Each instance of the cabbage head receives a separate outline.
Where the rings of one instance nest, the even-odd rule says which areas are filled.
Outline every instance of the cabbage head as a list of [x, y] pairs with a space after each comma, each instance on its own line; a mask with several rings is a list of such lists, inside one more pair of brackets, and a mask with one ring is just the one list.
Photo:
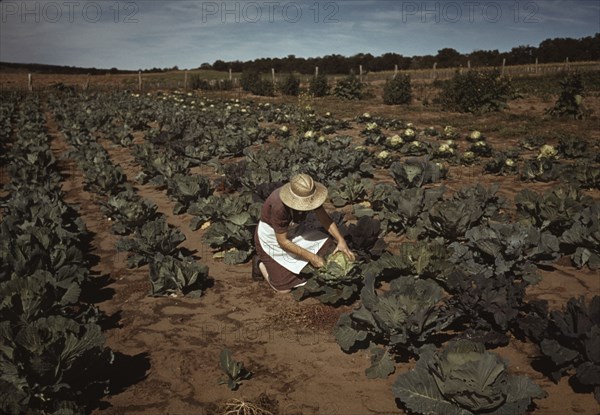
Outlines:
[[490, 410], [503, 404], [506, 398], [508, 388], [506, 367], [504, 363], [497, 355], [487, 352], [482, 344], [469, 341], [458, 341], [446, 348], [430, 365], [434, 379], [440, 391], [446, 398], [462, 407], [474, 412]]
[[355, 265], [343, 252], [337, 251], [327, 257], [325, 265], [317, 270], [318, 277], [323, 280], [343, 280], [351, 276]]
[[400, 374], [393, 386], [393, 392], [397, 399], [404, 403], [411, 413], [422, 414], [459, 415], [486, 414], [491, 415], [509, 414], [514, 415], [525, 414], [533, 399], [547, 398], [547, 393], [526, 376], [514, 375], [508, 372], [506, 363], [496, 354], [486, 351], [483, 344], [461, 339], [449, 343], [443, 350], [437, 352], [432, 344], [421, 348], [420, 357], [414, 370]]
[[537, 158], [540, 159], [553, 159], [557, 158], [558, 154], [558, 152], [554, 147], [550, 145], [544, 144], [540, 149]]

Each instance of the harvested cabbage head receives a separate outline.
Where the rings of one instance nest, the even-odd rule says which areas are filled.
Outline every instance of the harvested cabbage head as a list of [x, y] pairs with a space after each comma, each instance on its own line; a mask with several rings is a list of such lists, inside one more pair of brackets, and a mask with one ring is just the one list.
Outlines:
[[338, 251], [328, 256], [326, 260], [325, 265], [317, 270], [320, 278], [334, 280], [342, 280], [351, 275], [351, 272], [355, 265], [343, 252]]

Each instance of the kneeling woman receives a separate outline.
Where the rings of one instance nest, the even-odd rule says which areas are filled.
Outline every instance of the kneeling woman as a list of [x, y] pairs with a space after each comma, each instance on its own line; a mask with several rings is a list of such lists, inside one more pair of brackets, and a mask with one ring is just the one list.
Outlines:
[[306, 283], [299, 275], [301, 271], [308, 263], [317, 268], [324, 265], [323, 253], [327, 248], [328, 236], [317, 230], [311, 230], [297, 235], [298, 228], [291, 226], [303, 221], [311, 211], [314, 211], [321, 225], [338, 242], [335, 251], [342, 251], [349, 259], [354, 260], [355, 256], [349, 249], [345, 240], [323, 206], [328, 194], [327, 189], [321, 184], [313, 181], [309, 175], [300, 174], [293, 177], [290, 182], [272, 192], [263, 204], [260, 220], [254, 237], [257, 254], [253, 262], [253, 278], [257, 279], [264, 278], [276, 292], [285, 293]]

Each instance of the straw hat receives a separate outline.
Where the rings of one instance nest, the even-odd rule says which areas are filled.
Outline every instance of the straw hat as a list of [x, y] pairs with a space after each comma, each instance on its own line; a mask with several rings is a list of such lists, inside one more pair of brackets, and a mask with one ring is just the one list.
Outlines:
[[285, 205], [293, 209], [300, 211], [309, 211], [320, 207], [325, 201], [328, 195], [326, 187], [320, 183], [316, 182], [307, 174], [299, 174], [291, 178], [289, 183], [285, 184], [280, 191], [280, 198]]

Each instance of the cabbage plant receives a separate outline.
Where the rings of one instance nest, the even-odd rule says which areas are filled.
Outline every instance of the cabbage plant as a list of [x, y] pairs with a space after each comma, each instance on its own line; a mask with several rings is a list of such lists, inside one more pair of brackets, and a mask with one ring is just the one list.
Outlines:
[[525, 161], [520, 171], [521, 180], [528, 181], [526, 180], [546, 182], [557, 180], [561, 174], [561, 165], [552, 159], [548, 158], [534, 158]]
[[446, 176], [447, 170], [437, 163], [432, 162], [426, 157], [422, 158], [411, 158], [401, 162], [397, 161], [392, 164], [389, 169], [396, 183], [400, 187], [420, 187], [426, 184], [438, 182]]
[[185, 212], [191, 203], [201, 198], [208, 197], [212, 191], [209, 179], [201, 175], [189, 175], [175, 174], [173, 177], [167, 180], [167, 194], [177, 201], [177, 202], [173, 209], [173, 214], [179, 214]]
[[432, 236], [440, 236], [450, 241], [462, 239], [467, 230], [479, 224], [483, 219], [497, 217], [498, 211], [504, 203], [504, 199], [496, 195], [498, 188], [497, 184], [487, 188], [477, 184], [476, 186], [468, 187], [461, 189], [453, 194], [451, 198], [436, 201], [429, 210], [427, 215], [423, 215], [422, 220], [422, 224], [424, 232]]
[[301, 300], [309, 296], [317, 298], [321, 302], [334, 305], [343, 303], [352, 300], [359, 289], [359, 282], [362, 277], [361, 269], [358, 264], [351, 261], [343, 252], [339, 251], [327, 256], [324, 266], [317, 268], [308, 265], [308, 278], [306, 284], [293, 290], [294, 299]]
[[[371, 344], [372, 353], [377, 350], [376, 356], [387, 359], [388, 363], [383, 365], [380, 359], [372, 359], [374, 364], [366, 373], [371, 377], [385, 377], [392, 373], [391, 359], [396, 355], [407, 353], [417, 354], [420, 347], [428, 342], [435, 341], [435, 336], [440, 334], [452, 323], [456, 316], [446, 308], [443, 301], [444, 291], [438, 284], [431, 280], [416, 279], [411, 276], [402, 276], [391, 281], [387, 290], [379, 292], [375, 290], [375, 274], [368, 274], [365, 280], [365, 285], [361, 292], [362, 305], [350, 313], [341, 315], [334, 330], [335, 337], [342, 350], [350, 352]], [[388, 352], [381, 354], [381, 349], [374, 345], [384, 346]]]
[[121, 239], [117, 241], [117, 249], [121, 251], [130, 251], [127, 260], [128, 267], [133, 268], [139, 267], [150, 262], [157, 252], [165, 255], [174, 253], [178, 245], [186, 239], [184, 234], [177, 229], [169, 226], [165, 219], [162, 217], [146, 223], [136, 230], [130, 237]]
[[484, 345], [468, 340], [460, 340], [449, 343], [441, 352], [435, 352], [433, 347], [424, 348], [414, 369], [399, 375], [392, 388], [394, 395], [414, 414], [464, 415], [479, 414], [508, 415], [517, 415], [526, 413], [533, 400], [544, 398], [548, 395], [528, 377], [510, 374], [507, 369], [507, 364], [497, 355], [486, 351]]
[[526, 227], [519, 224], [508, 224], [490, 223], [492, 224], [481, 225], [470, 229], [465, 233], [469, 246], [481, 254], [477, 256], [483, 264], [491, 264], [495, 276], [508, 273], [515, 275], [532, 284], [537, 282], [541, 278], [537, 272], [537, 267], [533, 264], [548, 264], [559, 258], [559, 239], [555, 236], [548, 232], [543, 232], [534, 227]]
[[113, 232], [120, 235], [128, 234], [132, 232], [157, 216], [157, 206], [153, 203], [146, 199], [139, 197], [135, 191], [129, 189], [109, 198], [106, 202], [102, 202], [101, 208], [108, 219], [117, 221], [112, 226]]
[[366, 216], [361, 216], [357, 222], [348, 225], [345, 236], [350, 248], [355, 254], [360, 261], [367, 261], [371, 259], [380, 257], [387, 247], [386, 243], [381, 235], [382, 231], [382, 227], [380, 221]]
[[193, 257], [180, 255], [174, 256], [157, 253], [150, 264], [150, 270], [151, 290], [150, 295], [155, 296], [176, 295], [182, 293], [186, 295], [197, 297], [201, 295], [206, 283], [208, 276], [208, 267], [196, 261]]
[[568, 248], [571, 252], [574, 250], [571, 256], [573, 262], [579, 269], [586, 265], [592, 270], [596, 270], [600, 269], [600, 202], [594, 202], [593, 204], [585, 208], [580, 214], [572, 227], [566, 230], [562, 235], [561, 240]]
[[424, 189], [420, 187], [416, 187], [400, 190], [395, 186], [384, 183], [379, 183], [374, 188], [371, 198], [372, 207], [376, 211], [384, 229], [388, 232], [393, 231], [399, 233], [407, 233], [411, 236], [418, 235], [422, 230], [420, 226], [420, 217], [423, 212], [427, 212], [436, 201], [441, 200], [445, 189], [441, 186], [436, 188]]
[[329, 188], [329, 196], [334, 206], [341, 207], [352, 203], [359, 202], [366, 199], [369, 191], [372, 189], [372, 182], [368, 179], [362, 179], [358, 174], [354, 174], [339, 180]]
[[600, 296], [594, 296], [588, 304], [581, 298], [571, 298], [564, 309], [552, 311], [548, 319], [549, 323], [545, 338], [539, 343], [545, 365], [549, 370], [551, 379], [556, 383], [564, 375], [572, 374], [579, 383], [593, 389], [596, 400], [600, 403]]

